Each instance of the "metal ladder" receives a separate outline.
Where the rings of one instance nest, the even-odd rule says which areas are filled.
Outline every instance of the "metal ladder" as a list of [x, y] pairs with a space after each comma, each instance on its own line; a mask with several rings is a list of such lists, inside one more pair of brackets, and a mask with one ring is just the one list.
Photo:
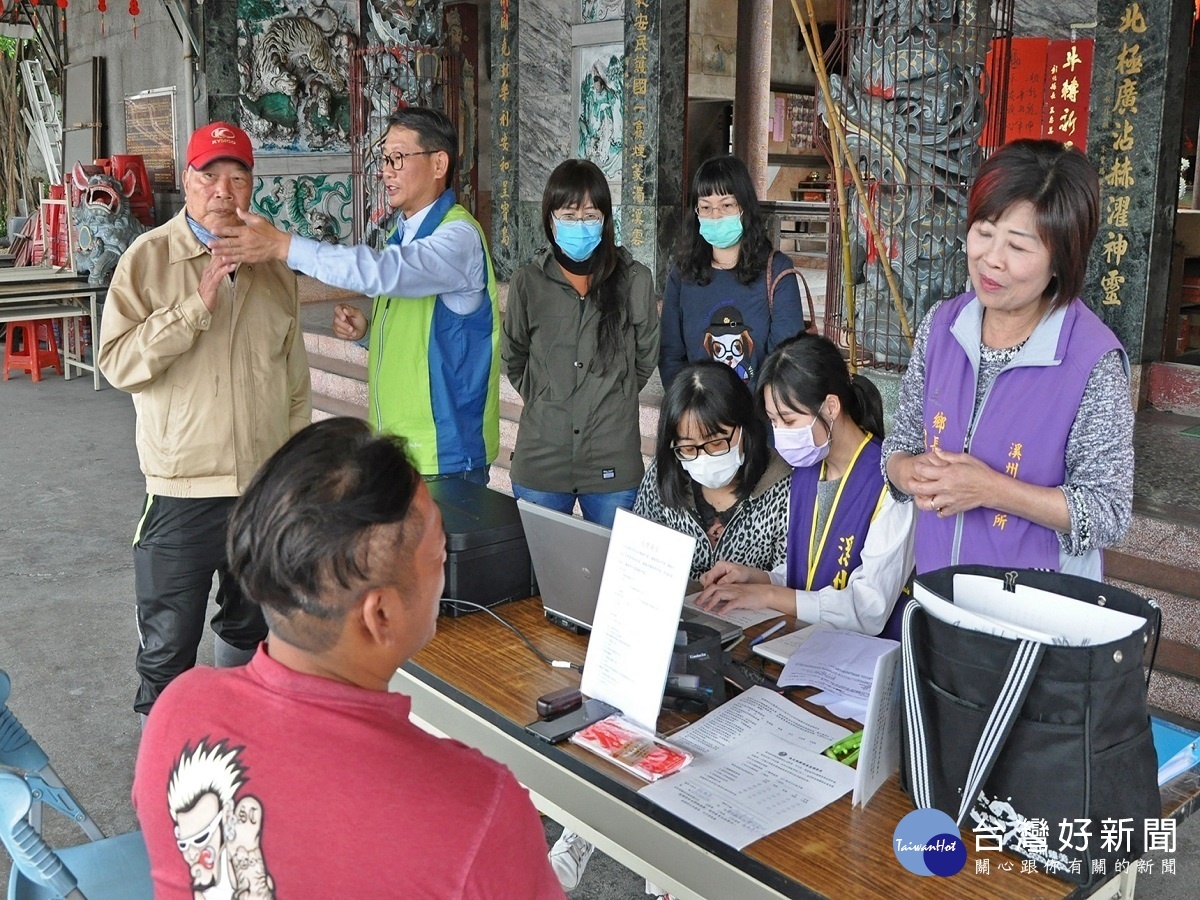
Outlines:
[[29, 108], [21, 111], [22, 116], [31, 133], [44, 160], [50, 183], [55, 185], [61, 181], [60, 161], [62, 157], [62, 126], [40, 62], [36, 60], [27, 60], [19, 63]]

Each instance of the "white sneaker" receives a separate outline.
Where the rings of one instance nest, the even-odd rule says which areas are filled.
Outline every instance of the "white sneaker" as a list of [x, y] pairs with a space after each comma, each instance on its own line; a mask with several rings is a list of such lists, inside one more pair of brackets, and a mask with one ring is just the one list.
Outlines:
[[550, 863], [564, 891], [571, 891], [577, 887], [594, 850], [593, 845], [569, 829], [565, 829], [549, 852]]

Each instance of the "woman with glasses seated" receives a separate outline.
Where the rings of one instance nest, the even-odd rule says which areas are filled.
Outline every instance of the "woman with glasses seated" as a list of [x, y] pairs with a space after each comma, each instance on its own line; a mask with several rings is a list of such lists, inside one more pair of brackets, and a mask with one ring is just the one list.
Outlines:
[[502, 330], [502, 356], [507, 376], [524, 401], [511, 469], [514, 496], [570, 514], [578, 501], [584, 518], [611, 528], [616, 508], [631, 508], [644, 470], [641, 456], [638, 393], [654, 371], [659, 348], [659, 327], [652, 273], [615, 242], [610, 189], [601, 170], [591, 161], [574, 159], [561, 163], [548, 178], [542, 202], [542, 223], [550, 247], [512, 275]]
[[[697, 539], [689, 578], [696, 579], [722, 559], [754, 568], [772, 569], [786, 561], [789, 477], [792, 469], [770, 448], [765, 421], [756, 414], [752, 394], [730, 367], [709, 361], [685, 365], [666, 390], [661, 406], [655, 456], [642, 481], [633, 512]], [[565, 891], [575, 889], [593, 850], [592, 844], [566, 828], [551, 850], [549, 859]], [[649, 881], [646, 893], [656, 893]]]
[[913, 516], [910, 504], [898, 502], [887, 488], [880, 469], [883, 428], [882, 403], [877, 387], [860, 375], [851, 376], [838, 348], [827, 337], [805, 334], [783, 344], [764, 362], [759, 381], [758, 406], [773, 427], [775, 450], [792, 466], [786, 564], [774, 567], [746, 565], [735, 561], [720, 561], [700, 579], [707, 586], [697, 599], [698, 606], [719, 612], [739, 608], [774, 609], [808, 622], [823, 622], [842, 629], [899, 638], [899, 615], [890, 618], [913, 567]]
[[655, 458], [643, 479], [634, 512], [698, 539], [689, 577], [696, 579], [723, 559], [754, 568], [773, 569], [786, 560], [789, 467], [770, 446], [765, 423], [756, 413], [751, 393], [729, 367], [708, 361], [686, 365], [673, 380], [662, 401]]
[[[722, 156], [707, 160], [696, 171], [680, 240], [677, 263], [668, 276], [662, 308], [662, 341], [659, 363], [663, 384], [667, 386], [686, 363], [710, 358], [731, 367], [752, 390], [757, 372], [766, 356], [784, 340], [804, 331], [805, 324], [798, 283], [794, 277], [783, 277], [769, 299], [767, 269], [772, 250], [756, 193], [745, 164], [734, 156]], [[771, 280], [793, 267], [789, 258], [780, 252], [773, 257]]]

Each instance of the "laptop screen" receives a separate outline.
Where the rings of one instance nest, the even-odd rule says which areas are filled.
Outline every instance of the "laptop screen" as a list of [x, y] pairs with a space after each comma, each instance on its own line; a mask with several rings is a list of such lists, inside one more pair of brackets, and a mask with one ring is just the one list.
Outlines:
[[[545, 614], [550, 620], [577, 630], [590, 630], [595, 615], [611, 531], [581, 518], [545, 508], [518, 499], [517, 503]], [[727, 643], [741, 636], [743, 630], [734, 623], [685, 607], [684, 618], [713, 627], [721, 634], [722, 642]]]

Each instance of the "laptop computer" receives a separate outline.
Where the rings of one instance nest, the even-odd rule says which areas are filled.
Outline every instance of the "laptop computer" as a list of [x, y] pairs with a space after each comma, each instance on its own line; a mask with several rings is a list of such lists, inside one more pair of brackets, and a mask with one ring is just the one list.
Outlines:
[[[546, 617], [557, 624], [579, 632], [590, 631], [595, 615], [611, 531], [606, 527], [518, 499], [517, 504]], [[742, 627], [718, 617], [685, 607], [680, 619], [707, 625], [719, 632], [724, 646], [742, 637]]]

